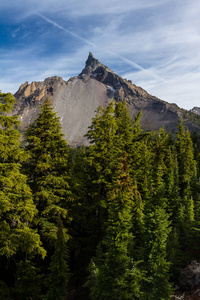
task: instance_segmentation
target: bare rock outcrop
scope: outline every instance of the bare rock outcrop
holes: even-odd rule
[[[200,263],[196,262],[197,261],[193,261],[181,271],[181,274],[179,280],[179,284],[180,288],[184,291],[190,291],[200,287]]]

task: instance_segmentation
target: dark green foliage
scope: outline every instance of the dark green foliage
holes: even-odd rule
[[[96,259],[91,262],[91,276],[88,285],[91,285],[91,299],[118,299],[122,300],[129,299],[139,299],[143,293],[140,290],[140,282],[142,279],[142,272],[139,271],[134,260],[134,252],[129,257],[128,246],[132,240],[131,230],[132,224],[132,218],[131,211],[134,206],[134,202],[136,194],[134,187],[131,182],[126,165],[126,157],[124,156],[121,166],[119,168],[118,173],[113,184],[113,188],[108,192],[108,217],[106,233],[105,237],[99,246]]]
[[[146,250],[148,254],[147,257],[147,265],[146,267],[148,271],[147,276],[149,276],[149,280],[148,284],[146,288],[146,294],[145,299],[152,300],[156,300],[158,299],[163,300],[167,300],[170,298],[171,290],[171,285],[169,282],[169,274],[170,262],[168,262],[166,258],[167,254],[166,249],[168,236],[171,230],[170,226],[170,222],[168,220],[168,216],[163,208],[157,207],[154,212],[150,212],[147,216],[146,233]]]
[[[107,189],[109,184],[112,182],[112,178],[113,170],[115,170],[115,166],[119,149],[115,146],[117,142],[117,134],[116,136],[117,127],[116,120],[114,116],[114,102],[110,102],[110,103],[105,110],[101,106],[97,111],[97,115],[93,120],[89,130],[86,136],[87,136],[91,143],[90,150],[90,157],[89,155],[90,162],[94,167],[96,171],[96,183],[98,184],[100,192],[100,197],[103,198]]]
[[[0,145],[1,143],[0,152],[0,255],[4,255],[8,257],[15,255],[20,250],[23,252],[38,252],[45,256],[45,251],[41,246],[40,237],[37,232],[30,228],[29,224],[37,213],[37,211],[34,205],[30,188],[27,184],[25,175],[21,173],[21,165],[25,157],[25,152],[20,146],[20,136],[19,132],[15,127],[18,122],[16,117],[9,116],[5,115],[14,107],[15,101],[14,97],[10,94],[0,94]]]
[[[128,109],[126,102],[120,102],[116,104],[114,116],[116,121],[117,127],[116,133],[117,137],[116,143],[119,144],[115,147],[122,153],[118,153],[121,155],[125,153],[130,156],[132,154],[134,138],[141,132],[138,120],[140,117],[138,114],[136,121],[135,119],[134,126],[132,120],[130,117]]]
[[[177,224],[178,220],[178,214],[180,207],[181,200],[180,198],[179,177],[179,171],[178,166],[177,155],[173,147],[168,147],[165,159],[166,171],[164,177],[165,186],[165,190],[166,204],[167,204],[166,209],[169,214],[171,219],[174,226]]]
[[[73,299],[110,300],[169,300],[173,284],[177,284],[180,271],[188,262],[195,259],[199,260],[200,224],[200,189],[199,185],[200,163],[200,138],[196,135],[191,136],[181,120],[175,138],[161,127],[159,134],[142,132],[140,125],[141,112],[136,116],[135,120],[131,120],[126,103],[111,101],[107,107],[98,109],[87,134],[91,146],[85,147],[70,148],[64,139],[58,118],[48,98],[44,103],[38,117],[28,129],[24,149],[20,144],[20,135],[16,127],[18,123],[18,118],[6,115],[14,107],[15,99],[11,94],[0,94],[0,245],[1,265],[0,298],[12,300],[29,299],[64,300],[67,296]],[[40,257],[46,255],[45,261]]]
[[[189,130],[185,130],[184,125],[182,119],[179,125],[178,130],[176,136],[176,142],[177,154],[179,166],[179,178],[180,194],[182,198],[186,197],[187,198],[191,196],[191,184],[194,179],[196,176],[196,161],[194,160],[193,145],[192,140],[190,136]]]
[[[47,288],[48,292],[44,298],[46,300],[64,300],[66,297],[66,290],[69,277],[68,256],[68,251],[64,235],[64,231],[62,222],[59,218],[58,221],[57,238],[54,247],[54,254],[52,255],[52,259],[49,270],[50,270],[50,273],[47,278],[46,283]]]
[[[15,299],[20,300],[28,300],[30,299],[37,300],[41,299],[41,292],[43,276],[40,273],[40,272],[39,268],[35,267],[31,261],[24,261],[26,262],[21,262],[17,264],[16,281],[14,292],[14,295]]]
[[[180,123],[175,144],[172,135],[167,135],[162,128],[157,136],[142,133],[137,118],[133,123],[130,119],[126,107],[123,103],[117,103],[114,110],[112,102],[108,109],[101,109],[94,120],[88,136],[95,144],[90,147],[90,155],[92,163],[96,170],[96,185],[101,184],[101,193],[96,195],[97,200],[99,195],[104,208],[104,216],[107,216],[102,224],[106,228],[105,235],[97,251],[97,258],[92,261],[90,278],[89,282],[94,284],[91,289],[93,298],[105,299],[113,293],[102,292],[104,285],[112,290],[113,269],[109,264],[106,250],[114,254],[114,249],[108,248],[107,244],[112,245],[111,241],[107,242],[110,216],[109,191],[113,188],[115,183],[114,179],[117,173],[117,166],[122,153],[126,153],[126,162],[130,169],[130,175],[132,179],[132,188],[138,186],[137,206],[130,211],[132,218],[132,226],[129,233],[128,254],[135,249],[135,258],[144,260],[145,264],[141,264],[140,272],[144,269],[147,273],[146,294],[147,299],[169,299],[172,285],[169,283],[170,271],[176,272],[186,260],[180,259],[185,252],[187,244],[191,242],[195,203],[193,199],[193,194],[198,195],[194,182],[196,182],[196,163],[193,156],[193,148],[189,132],[184,129]],[[169,257],[176,266],[170,269]],[[116,211],[113,205],[111,211]],[[116,252],[112,257],[117,257]],[[103,129],[106,124],[107,130]],[[146,243],[148,245],[144,251]]]
[[[3,300],[13,300],[13,297],[12,299],[10,291],[9,289],[4,281],[0,281],[0,299]]]
[[[41,107],[41,111],[37,119],[31,124],[26,132],[26,141],[27,143],[26,150],[29,151],[30,157],[27,166],[27,171],[29,175],[29,182],[34,195],[34,201],[39,212],[38,219],[40,230],[44,238],[48,240],[56,239],[56,217],[66,218],[68,214],[69,188],[67,178],[68,148],[67,143],[64,139],[61,130],[59,119],[54,111],[50,101],[47,99]]]
[[[88,149],[84,147],[80,147],[70,150],[71,151],[69,166],[70,164],[70,185],[74,201],[73,202],[69,213],[74,217],[69,228],[69,233],[72,237],[69,242],[69,246],[71,250],[71,255],[70,259],[72,276],[70,283],[76,286],[77,289],[81,287],[86,279],[87,275],[86,268],[96,249],[96,246],[102,237],[102,233],[100,211],[95,197],[97,193],[96,186],[93,182],[95,177],[95,170],[90,165],[88,158]]]

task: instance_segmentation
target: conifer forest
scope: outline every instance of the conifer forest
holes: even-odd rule
[[[19,122],[18,118],[10,114],[15,105],[15,98],[9,93],[0,93],[0,100],[0,269],[0,300],[71,300],[169,300],[177,285],[181,269],[194,260],[200,260],[200,188],[199,184],[200,172],[200,140],[197,134],[189,132],[181,119],[174,136],[163,128],[158,133],[142,131],[140,124],[141,112],[132,121],[125,102],[110,102],[106,108],[99,107],[86,135],[91,145],[75,147],[69,146],[61,131],[60,121],[49,99],[42,105],[37,119],[22,133],[18,130]]]

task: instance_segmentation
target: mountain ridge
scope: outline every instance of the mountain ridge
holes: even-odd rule
[[[36,118],[39,111],[39,105],[42,104],[47,97],[51,99],[56,111],[60,118],[63,132],[70,145],[88,144],[87,140],[84,136],[87,131],[92,119],[95,115],[95,111],[99,105],[105,107],[112,98],[116,101],[126,101],[129,107],[130,114],[133,119],[142,109],[142,114],[141,125],[144,130],[149,130],[158,131],[160,127],[165,126],[166,130],[174,132],[178,122],[182,116],[187,126],[193,130],[199,130],[200,127],[188,119],[186,111],[181,109],[177,106],[169,103],[149,94],[142,88],[135,85],[129,80],[124,79],[96,59],[90,51],[84,68],[79,75],[72,77],[67,81],[63,81],[62,77],[57,76],[47,77],[44,81],[38,82],[34,81],[29,84],[26,82],[20,86],[18,90],[14,95],[17,100],[17,103],[14,114],[20,115],[21,123],[21,127],[22,131],[26,129],[29,124]]]

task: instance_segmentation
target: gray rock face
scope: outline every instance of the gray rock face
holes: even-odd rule
[[[42,104],[47,97],[51,97],[56,112],[58,113],[62,127],[63,132],[68,140],[69,144],[75,145],[77,144],[86,143],[86,139],[84,135],[87,131],[88,126],[90,126],[92,117],[95,115],[95,111],[100,104],[105,107],[109,99],[107,96],[107,88],[101,83],[92,79],[86,82],[75,77],[66,82],[59,78],[47,78],[43,83],[35,83],[36,88],[33,93],[31,87],[33,84],[26,86],[25,88],[18,91],[15,96],[18,100],[17,112],[20,116],[22,123],[21,127],[23,131],[36,117],[39,112],[39,105]]]
[[[193,109],[189,110],[192,112],[198,115],[200,115],[200,107],[193,107]]]
[[[191,264],[181,271],[181,273],[179,281],[180,288],[184,291],[190,291],[195,289],[198,287],[200,287],[200,263],[196,262],[197,261],[192,261]]]
[[[90,53],[89,54],[85,67],[79,75],[71,78],[66,82],[60,77],[56,76],[45,79],[43,82],[33,82],[30,84],[26,82],[20,86],[19,90],[15,94],[16,99],[18,100],[14,114],[18,114],[21,120],[21,129],[24,130],[36,118],[39,111],[39,105],[43,103],[46,97],[50,97],[61,122],[63,132],[70,145],[84,144],[88,143],[84,136],[87,131],[92,119],[95,115],[95,111],[99,105],[105,107],[113,97],[116,101],[127,101],[129,108],[131,117],[134,118],[141,109],[143,116],[141,122],[142,127],[146,130],[157,130],[164,125],[167,131],[174,131],[181,114],[181,110],[177,107],[152,96],[140,87],[136,86],[132,82],[122,78],[101,63]]]

